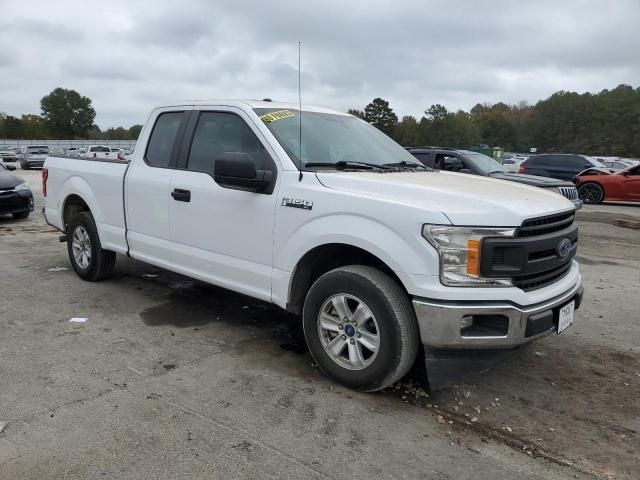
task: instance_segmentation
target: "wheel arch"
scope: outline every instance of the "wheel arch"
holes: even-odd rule
[[[318,278],[331,270],[349,265],[362,265],[374,267],[388,275],[406,292],[405,286],[394,270],[385,262],[377,256],[365,249],[351,244],[338,242],[324,244],[313,247],[302,256],[296,265],[290,277],[286,308],[290,313],[300,314],[303,306],[306,295],[312,285]]]

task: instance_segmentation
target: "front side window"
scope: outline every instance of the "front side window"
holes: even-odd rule
[[[224,153],[245,153],[251,156],[257,170],[267,170],[273,168],[271,159],[260,141],[242,118],[235,114],[223,112],[202,112],[199,117],[193,138],[189,154],[187,166],[188,170],[203,172],[213,174],[215,161]]]
[[[173,112],[163,113],[158,116],[149,140],[145,157],[146,162],[151,166],[165,168],[169,167],[177,135],[185,113],[181,111],[179,112]]]

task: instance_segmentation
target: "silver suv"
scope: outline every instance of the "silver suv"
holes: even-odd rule
[[[45,145],[30,145],[24,147],[22,151],[23,156],[20,162],[22,170],[27,170],[33,167],[43,167],[45,160],[49,153],[49,147]]]

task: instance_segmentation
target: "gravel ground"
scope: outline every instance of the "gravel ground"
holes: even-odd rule
[[[272,306],[119,256],[115,278],[94,284],[81,281],[70,269],[65,247],[41,217],[40,171],[17,172],[34,186],[37,210],[25,221],[0,216],[0,287],[4,295],[0,310],[0,478],[331,478],[530,479],[599,478],[640,479],[640,295],[640,232],[610,225],[614,218],[640,218],[640,208],[624,204],[587,206],[578,214],[581,234],[579,253],[585,284],[585,300],[574,325],[563,334],[534,343],[515,360],[428,397],[417,374],[380,394],[359,394],[332,383],[317,370],[301,342],[297,320]],[[87,323],[69,323],[71,317],[88,317]]]

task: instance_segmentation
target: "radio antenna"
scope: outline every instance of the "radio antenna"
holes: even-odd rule
[[[302,181],[303,176],[302,165],[302,110],[301,87],[301,41],[298,41],[298,89],[299,111],[299,162],[298,166],[299,172],[299,182]]]

